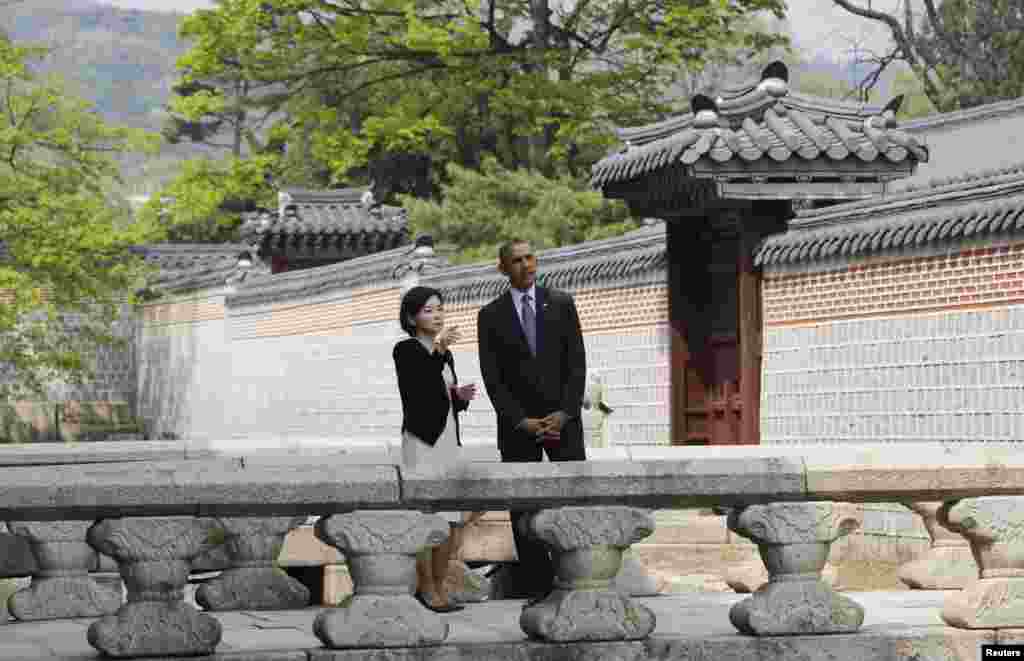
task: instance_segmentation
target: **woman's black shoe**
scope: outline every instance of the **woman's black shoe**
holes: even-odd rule
[[[438,613],[450,613],[465,610],[464,606],[452,603],[450,603],[444,606],[435,606],[430,603],[422,593],[417,592],[414,596],[423,606],[432,611]]]

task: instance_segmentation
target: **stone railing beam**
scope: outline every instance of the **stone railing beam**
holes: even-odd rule
[[[698,448],[672,455],[680,459],[538,463],[532,464],[468,463],[455,472],[401,471],[394,464],[350,465],[344,453],[324,456],[263,455],[196,461],[48,466],[44,478],[35,467],[0,467],[0,484],[6,485],[0,500],[0,520],[86,520],[108,516],[182,515],[276,517],[321,512],[325,514],[364,509],[426,509],[485,511],[573,506],[624,505],[648,508],[689,508],[716,505],[738,506],[761,503],[840,500],[850,502],[916,502],[992,496],[1024,496],[1024,451],[969,450],[935,446],[908,453],[825,448]]]
[[[553,642],[632,640],[645,638],[653,631],[656,621],[654,612],[633,600],[626,592],[613,588],[612,583],[622,566],[623,553],[632,544],[648,536],[654,531],[655,523],[650,513],[642,509],[612,506],[608,507],[570,507],[542,510],[519,521],[525,532],[543,542],[551,550],[555,571],[554,588],[547,598],[524,609],[520,618],[521,629],[530,637]]]
[[[35,467],[0,467],[0,483],[6,486],[0,498],[0,518],[8,520],[88,520],[132,516],[297,516],[317,512],[329,513],[364,508],[394,508],[400,505],[397,469],[392,465],[347,466],[343,455],[328,457],[262,457],[256,462],[242,457],[226,459],[111,463],[49,466],[44,473]]]
[[[127,601],[116,613],[97,620],[88,628],[87,641],[103,654],[117,658],[156,656],[193,656],[212,653],[221,639],[222,629],[219,621],[184,602],[183,598],[192,559],[218,542],[216,524],[213,520],[189,517],[112,518],[98,521],[88,530],[88,541],[94,548],[115,558],[127,590]]]
[[[910,502],[903,505],[921,517],[931,540],[930,548],[916,559],[901,566],[898,572],[899,579],[913,589],[924,589],[937,590],[960,589],[978,578],[978,568],[971,551],[969,543],[963,536],[940,525],[936,517],[942,502]]]
[[[938,511],[937,519],[942,525],[967,538],[979,569],[979,578],[967,584],[962,591],[950,594],[946,599],[941,615],[946,623],[954,627],[972,629],[985,629],[1024,628],[1024,497],[983,497],[947,502]]]
[[[728,525],[731,530],[755,542],[769,574],[769,582],[757,589],[752,595],[732,607],[729,616],[734,626],[742,633],[761,636],[770,635],[849,633],[857,631],[863,623],[864,611],[859,604],[834,590],[821,576],[832,542],[858,527],[861,523],[851,508],[832,502],[794,503],[781,502],[735,509],[729,513]]]
[[[399,510],[395,511],[361,511],[321,518],[316,525],[316,535],[320,540],[337,548],[345,555],[354,586],[353,596],[340,606],[323,612],[314,620],[313,631],[329,648],[372,648],[409,647],[441,644],[448,635],[450,625],[437,614],[427,609],[412,596],[416,587],[416,554],[421,550],[444,542],[449,536],[449,524],[441,516]]]

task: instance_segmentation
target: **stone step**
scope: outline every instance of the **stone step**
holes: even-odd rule
[[[755,637],[738,634],[729,622],[728,609],[744,595],[700,593],[634,599],[654,611],[658,625],[649,639],[632,642],[556,644],[529,641],[518,626],[522,600],[486,602],[468,605],[464,611],[443,616],[452,629],[444,644],[427,650],[419,648],[327,650],[312,633],[312,622],[322,608],[287,611],[225,612],[215,615],[225,629],[216,654],[217,661],[381,661],[421,661],[425,659],[486,659],[490,661],[561,661],[568,658],[627,659],[634,661],[668,661],[672,659],[754,659],[770,661],[841,659],[845,661],[978,661],[981,643],[1023,642],[1019,630],[963,630],[943,626],[938,614],[947,592],[861,592],[850,595],[866,608],[864,626],[858,633],[814,636]],[[91,619],[11,623],[2,629],[3,648],[0,658],[24,661],[95,661],[97,655],[85,638]]]

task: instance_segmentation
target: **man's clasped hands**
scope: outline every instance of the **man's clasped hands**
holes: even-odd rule
[[[560,439],[560,433],[566,419],[564,414],[558,410],[542,418],[527,418],[525,422],[525,431],[545,444],[557,443]],[[458,343],[461,338],[461,333],[456,325],[446,327],[436,336],[435,343],[437,350],[443,353],[452,345]],[[476,398],[476,385],[471,383],[465,385],[454,387],[455,395],[466,402]]]
[[[564,413],[557,411],[542,418],[527,418],[525,424],[526,431],[546,444],[559,442],[560,437],[560,433],[565,421]]]

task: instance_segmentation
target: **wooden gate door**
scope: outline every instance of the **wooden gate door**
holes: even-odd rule
[[[701,370],[688,364],[686,377],[687,393],[685,445],[729,445],[741,443],[742,404],[738,378],[738,348],[735,335],[721,334],[709,338],[706,359],[710,362],[707,370]]]

